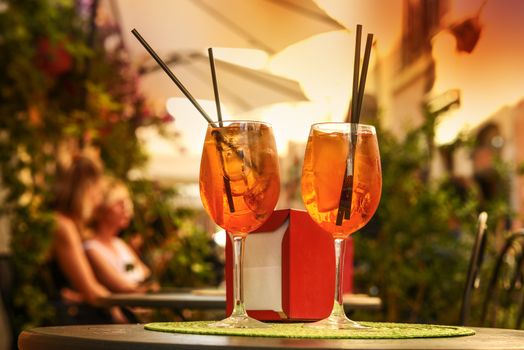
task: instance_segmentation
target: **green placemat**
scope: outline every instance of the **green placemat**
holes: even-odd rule
[[[271,328],[253,329],[240,329],[212,328],[208,326],[211,322],[207,321],[199,321],[195,322],[172,322],[150,323],[144,326],[146,330],[177,333],[208,335],[247,336],[263,337],[296,338],[335,339],[398,339],[421,338],[448,337],[474,335],[475,331],[462,327],[416,324],[388,323],[361,322],[362,325],[371,327],[370,329],[360,330],[322,330],[311,328],[304,328],[301,323],[271,323]]]

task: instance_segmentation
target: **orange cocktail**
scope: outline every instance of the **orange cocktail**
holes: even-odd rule
[[[247,125],[233,122],[222,128],[208,128],[205,141],[201,163],[200,174],[200,192],[204,206],[217,225],[234,235],[245,235],[261,226],[272,212],[279,196],[280,185],[278,161],[275,144],[271,127],[265,124],[259,123],[252,125]],[[229,199],[226,191],[228,187],[232,195]]]
[[[247,234],[258,228],[269,218],[278,200],[280,189],[279,167],[276,147],[271,126],[266,123],[250,121],[225,121],[212,125],[208,125],[202,156],[200,171],[200,194],[205,209],[217,224],[223,228],[232,236],[234,257],[234,308],[230,317],[211,326],[217,327],[238,328],[253,328],[264,327],[264,324],[247,316],[243,301],[242,284],[242,260],[245,238]]]
[[[376,136],[373,130],[361,124],[356,139],[357,140],[356,149],[354,155],[354,174],[350,218],[343,221],[341,227],[336,224],[342,186],[347,162],[350,156],[350,143],[349,128],[335,129],[313,129],[309,138],[303,167],[302,184],[302,197],[309,214],[324,230],[330,233],[335,237],[345,238],[366,225],[373,215],[377,208],[380,200],[382,186],[380,156]]]
[[[345,239],[351,234],[366,225],[376,211],[380,200],[382,183],[380,158],[376,134],[374,127],[368,125],[343,123],[321,123],[312,125],[306,148],[302,177],[302,197],[308,212],[312,219],[334,237],[336,266],[336,279],[334,305],[330,316],[323,320],[307,325],[313,327],[339,329],[364,328],[357,323],[348,319],[344,312],[342,301],[342,255]]]

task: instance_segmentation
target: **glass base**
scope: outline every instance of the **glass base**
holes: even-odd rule
[[[231,316],[223,320],[209,324],[208,327],[219,328],[268,328],[271,326],[248,316],[241,315],[239,316]]]
[[[357,330],[370,329],[370,327],[364,326],[356,322],[349,319],[345,316],[338,316],[332,315],[325,319],[316,322],[304,324],[304,327],[308,327],[322,329],[352,329]]]

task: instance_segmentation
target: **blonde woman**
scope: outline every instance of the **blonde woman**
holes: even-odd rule
[[[133,250],[118,236],[121,231],[128,227],[133,213],[133,207],[128,190],[122,182],[107,178],[102,201],[96,209],[92,226],[92,238],[84,242],[84,248],[92,267],[99,282],[112,292],[117,293],[142,291],[148,288],[144,282],[150,277],[150,271]]]

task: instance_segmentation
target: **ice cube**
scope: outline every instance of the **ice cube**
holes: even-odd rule
[[[315,186],[315,190],[317,197],[318,211],[325,212],[337,208],[339,204],[343,180],[346,168],[346,164],[349,146],[349,141],[346,134],[338,133],[323,133],[314,131],[312,142],[312,157]]]
[[[354,208],[352,211],[358,213],[365,218],[369,216],[369,208],[371,201],[371,195],[369,191],[369,187],[365,184],[360,182],[354,187],[353,192],[353,204]]]
[[[252,211],[258,214],[262,214],[269,210],[271,210],[276,203],[279,193],[279,185],[278,181],[278,177],[271,174],[267,174],[264,176],[259,176],[244,196],[244,200],[248,208]]]

